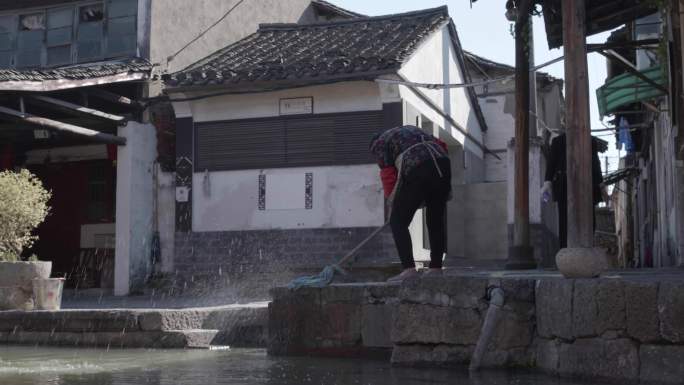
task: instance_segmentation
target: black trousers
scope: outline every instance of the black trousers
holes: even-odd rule
[[[431,257],[430,268],[441,268],[443,255],[446,250],[446,206],[451,187],[451,171],[449,158],[442,158],[437,161],[443,176],[440,176],[435,165],[432,160],[424,162],[401,180],[401,184],[393,202],[390,224],[400,259],[404,268],[410,268],[415,267],[412,242],[408,228],[417,210],[425,203],[426,207],[426,222],[430,247],[430,253]]]

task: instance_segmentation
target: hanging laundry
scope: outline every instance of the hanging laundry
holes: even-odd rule
[[[635,149],[634,143],[632,139],[629,123],[626,118],[622,117],[619,122],[618,130],[619,134],[617,146],[618,146],[618,149],[622,149],[623,145],[625,150],[629,153],[634,153]]]

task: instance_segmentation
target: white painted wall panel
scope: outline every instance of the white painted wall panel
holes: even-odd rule
[[[445,84],[450,83],[463,83],[464,77],[451,42],[448,28],[445,26],[427,39],[402,68],[399,72],[403,77],[412,82]],[[482,134],[480,126],[465,89],[461,88],[456,88],[449,90],[437,90],[419,89],[438,106],[449,113],[456,122],[478,141],[482,142]],[[475,145],[441,116],[422,101],[407,88],[401,85],[400,90],[402,98],[416,108],[424,115],[434,122],[448,131],[454,139],[463,144],[471,151],[479,157],[484,157],[481,149]]]
[[[175,248],[175,173],[167,172],[159,172],[158,176],[159,178],[157,189],[158,203],[159,209],[157,213],[161,248],[161,271],[168,273],[173,272],[173,267]]]
[[[507,149],[508,143],[514,135],[515,125],[515,117],[511,114],[507,114],[504,110],[506,99],[506,95],[497,95],[495,96],[488,96],[480,99],[480,104],[488,126],[488,130],[485,134],[485,143],[487,147],[493,150],[503,150]]]
[[[274,92],[238,95],[227,95],[194,101],[191,106],[194,122],[201,122],[258,118],[279,116],[280,108],[280,99],[286,98],[313,97],[314,114],[362,111],[381,110],[382,108],[379,86],[373,82],[356,81],[278,91]]]
[[[278,229],[359,227],[381,226],[383,222],[384,212],[382,190],[376,164],[367,165],[253,170],[227,171],[209,173],[210,187],[208,192],[202,190],[204,173],[198,173],[194,175],[195,194],[193,194],[193,230],[197,232]],[[264,173],[268,182],[269,176],[302,174],[313,173],[313,208],[309,210],[303,209],[275,210],[259,210],[259,174]]]
[[[306,193],[305,172],[282,174],[271,174],[266,176],[265,210],[301,210],[305,209]]]
[[[116,226],[115,275],[115,295],[127,295],[130,289],[141,285],[150,271],[150,247],[153,230],[153,198],[154,194],[153,169],[156,156],[156,130],[153,125],[130,122],[125,126],[119,127],[118,135],[127,138],[127,145],[118,147],[116,199]]]

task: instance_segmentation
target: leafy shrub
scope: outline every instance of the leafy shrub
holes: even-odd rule
[[[45,189],[39,179],[27,170],[16,172],[8,171],[0,172],[0,261],[17,261],[25,248],[30,247],[37,238],[31,232],[44,221],[49,212],[48,202],[51,196],[50,192]]]

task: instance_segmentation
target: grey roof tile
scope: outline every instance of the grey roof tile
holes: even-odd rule
[[[81,80],[116,75],[124,73],[149,73],[153,66],[148,62],[141,59],[122,59],[90,63],[85,63],[52,68],[26,69],[18,69],[0,68],[0,82],[38,82],[54,80]]]
[[[448,9],[442,7],[408,13],[313,24],[262,24],[257,32],[213,54],[181,71],[164,77],[167,87],[188,87],[218,85],[233,85],[267,81],[321,81],[332,78],[341,79],[363,78],[374,74],[395,72],[426,37],[449,21]]]

